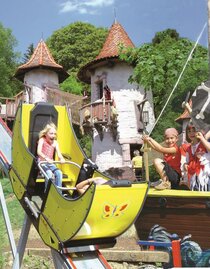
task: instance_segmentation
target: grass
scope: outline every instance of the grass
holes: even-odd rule
[[[9,179],[5,178],[0,178],[0,182],[2,185],[3,190],[6,201],[7,208],[12,228],[13,231],[19,231],[23,223],[24,216],[24,212],[19,202],[16,198],[13,192],[11,184]],[[2,209],[0,212],[0,239],[1,237],[0,244],[0,268],[2,268],[4,263],[4,259],[2,253],[7,249],[11,250],[10,249],[10,245],[7,232],[6,225],[4,219]]]
[[[23,223],[24,219],[25,213],[20,204],[14,193],[9,179],[7,178],[3,178],[0,174],[0,182],[2,186],[9,216],[12,228],[13,234],[17,244]],[[6,269],[11,268],[13,263],[13,259],[12,254],[7,252],[11,250],[10,244],[4,219],[2,210],[0,210],[0,239],[1,237],[0,244],[0,268]],[[48,269],[53,268],[53,264],[51,256],[49,257],[44,257],[36,256],[29,254],[25,253],[22,264],[23,269],[27,268],[40,269]],[[8,254],[2,254],[6,252]]]
[[[50,258],[31,255],[26,255],[25,254],[23,264],[24,262],[24,268],[42,269],[47,269],[54,268],[52,261],[52,259]]]
[[[29,254],[26,253],[24,256],[23,261],[21,267],[21,269],[50,269],[54,268],[53,261],[50,255],[45,257],[37,255]],[[13,258],[11,254],[7,253],[6,254],[3,263],[0,267],[0,268],[5,269],[11,269],[13,264]]]

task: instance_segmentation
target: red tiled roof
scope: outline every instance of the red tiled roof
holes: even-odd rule
[[[90,83],[90,73],[88,72],[94,65],[99,63],[100,62],[111,60],[111,59],[116,60],[119,56],[119,45],[123,45],[125,47],[135,47],[135,46],[125,31],[120,23],[116,22],[114,22],[111,27],[108,34],[102,49],[101,50],[98,56],[92,61],[81,68],[78,73],[78,78],[82,81],[88,83]]]
[[[123,45],[125,47],[135,47],[133,43],[123,28],[120,23],[114,22],[109,31],[108,35],[102,49],[99,54],[96,58],[96,60],[105,58],[110,57],[118,57],[119,55],[119,45]]]
[[[68,74],[63,68],[62,66],[56,63],[48,48],[46,44],[42,39],[38,44],[33,54],[27,63],[23,64],[24,65],[19,66],[15,74],[15,77],[22,81],[23,81],[25,73],[31,70],[32,69],[42,68],[47,69],[52,69],[59,74],[59,81],[61,82],[66,79],[69,75]]]

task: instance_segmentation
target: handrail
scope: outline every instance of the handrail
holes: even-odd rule
[[[92,105],[103,104],[103,100],[99,99],[100,100],[97,100],[93,102],[87,104],[81,107],[80,110],[83,110],[84,108],[92,106]],[[107,100],[106,99],[105,104],[110,104],[108,103],[112,104],[114,102],[111,100]]]
[[[16,98],[12,97],[0,97],[1,100],[14,100],[15,102]]]
[[[104,102],[103,100],[99,99],[99,100],[92,103],[87,104],[83,106],[83,107],[79,109],[80,111],[80,125],[84,125],[83,124],[88,122],[88,121],[93,123],[102,122],[110,123],[111,121],[111,112],[112,100],[107,100]],[[89,115],[86,116],[85,113],[87,109],[89,111]]]
[[[46,179],[51,180],[48,176],[47,174],[42,167],[42,165],[46,164],[50,164],[48,163],[50,162],[44,161],[40,161],[38,164],[38,168],[39,168],[41,172],[44,176]],[[76,166],[80,169],[81,169],[81,166],[74,162],[70,161],[60,162],[62,161],[52,161],[52,162],[49,163],[51,164],[72,164]],[[60,190],[76,190],[76,187],[61,187],[56,185],[56,188]]]

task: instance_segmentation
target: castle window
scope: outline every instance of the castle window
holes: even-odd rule
[[[143,111],[143,122],[146,127],[149,122],[149,112],[147,111]]]
[[[98,99],[101,99],[103,96],[103,81],[100,81],[96,83],[97,85],[97,89]]]

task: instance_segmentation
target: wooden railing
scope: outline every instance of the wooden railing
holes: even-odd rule
[[[80,125],[85,127],[85,125],[90,124],[98,123],[105,124],[110,124],[112,120],[111,117],[111,112],[112,101],[102,101],[100,100],[95,102],[87,104],[80,109]]]
[[[118,124],[117,117],[117,111],[113,105],[113,101],[111,100],[103,101],[105,100],[98,100],[98,101],[88,104],[84,106],[80,109],[80,129],[84,135],[86,133],[92,134],[93,128],[97,130],[101,140],[103,139],[104,135],[104,126],[109,127],[112,133],[114,141],[116,140],[117,134],[117,128]]]
[[[47,102],[49,102],[55,105],[68,105],[71,111],[72,119],[73,123],[78,125],[80,124],[80,120],[79,109],[83,106],[87,99],[87,97],[80,96],[62,91],[58,89],[54,89],[46,87],[47,95]],[[0,97],[1,106],[0,107],[0,115],[3,119],[8,120],[13,120],[15,117],[16,111],[20,102],[21,101],[25,102],[26,100],[24,91],[22,91],[12,98],[2,97]],[[29,93],[29,100],[31,100],[30,96],[31,92],[30,93],[31,87],[27,85],[26,85],[28,93]]]
[[[0,97],[0,103],[1,101],[0,110],[0,117],[6,120],[13,120],[15,116],[18,106],[21,100],[23,100],[23,91],[22,91],[16,95],[12,98],[6,97]]]
[[[55,105],[68,105],[71,111],[72,119],[73,123],[77,124],[78,126],[80,123],[80,115],[79,110],[87,101],[87,97],[77,95],[62,91],[57,89],[53,89],[48,87],[44,88],[47,90],[47,101],[52,103]]]

